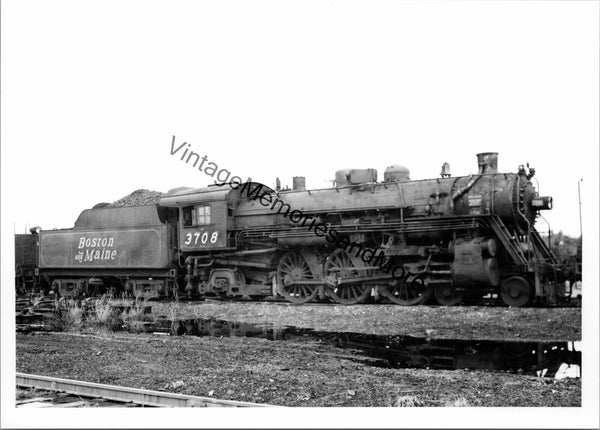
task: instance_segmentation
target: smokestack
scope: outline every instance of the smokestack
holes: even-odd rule
[[[477,154],[478,164],[478,174],[490,174],[498,172],[498,152],[487,152],[485,153],[481,153]]]
[[[293,190],[296,191],[305,191],[306,189],[305,181],[305,177],[301,176],[299,177],[293,177]]]

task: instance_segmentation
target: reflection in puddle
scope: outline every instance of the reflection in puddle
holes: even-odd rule
[[[214,319],[203,319],[183,320],[172,326],[171,320],[159,320],[155,329],[168,329],[178,335],[225,337],[252,337],[280,341],[316,340],[343,348],[358,350],[364,355],[375,359],[367,362],[374,366],[398,368],[459,369],[499,371],[556,378],[573,377],[581,377],[581,353],[578,342],[503,342],[480,340],[436,340],[406,336],[370,335],[355,333],[318,331],[293,327],[276,327],[270,324],[258,325]]]

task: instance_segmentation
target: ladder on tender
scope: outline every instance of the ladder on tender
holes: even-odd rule
[[[489,221],[490,225],[500,240],[514,262],[524,266],[528,266],[528,260],[525,255],[519,244],[519,242],[506,227],[502,220],[497,216],[490,216]]]

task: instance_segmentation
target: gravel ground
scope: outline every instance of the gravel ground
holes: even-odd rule
[[[192,318],[213,318],[258,324],[272,324],[278,326],[293,326],[323,331],[348,332],[371,334],[407,335],[437,339],[463,339],[521,341],[581,341],[581,308],[516,308],[494,307],[448,307],[426,306],[406,307],[391,305],[327,306],[278,304],[274,303],[248,303],[218,302],[190,304],[180,303],[152,303],[152,312],[155,317],[162,315],[170,318],[175,314],[179,319]]]
[[[553,379],[496,371],[470,370],[396,369],[383,366],[354,347],[341,348],[315,337],[297,337],[274,341],[251,337],[206,337],[119,333],[93,334],[94,326],[83,325],[77,328],[91,334],[69,333],[47,333],[17,334],[17,371],[73,379],[227,399],[287,406],[550,406],[581,406],[581,379]],[[143,317],[149,320],[158,320],[161,315],[170,319],[209,318],[263,325],[292,326],[330,332],[350,332],[377,335],[395,335],[445,339],[550,342],[581,340],[581,308],[436,307],[432,306],[407,307],[379,305],[342,306],[305,306],[271,303],[238,303],[224,302],[174,303],[150,302],[152,313]]]
[[[17,335],[17,371],[110,384],[182,393],[194,395],[288,406],[569,406],[581,406],[581,379],[554,379],[495,372],[460,370],[392,369],[372,366],[368,359],[351,349],[343,349],[311,339],[297,339],[283,342],[252,338],[244,338],[141,335],[132,334],[76,335],[65,333]]]

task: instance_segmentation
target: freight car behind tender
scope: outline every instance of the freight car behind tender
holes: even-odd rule
[[[41,286],[39,276],[38,262],[39,252],[38,248],[39,244],[37,230],[33,227],[30,234],[15,234],[15,279],[17,295],[27,294],[29,292],[39,292]]]

